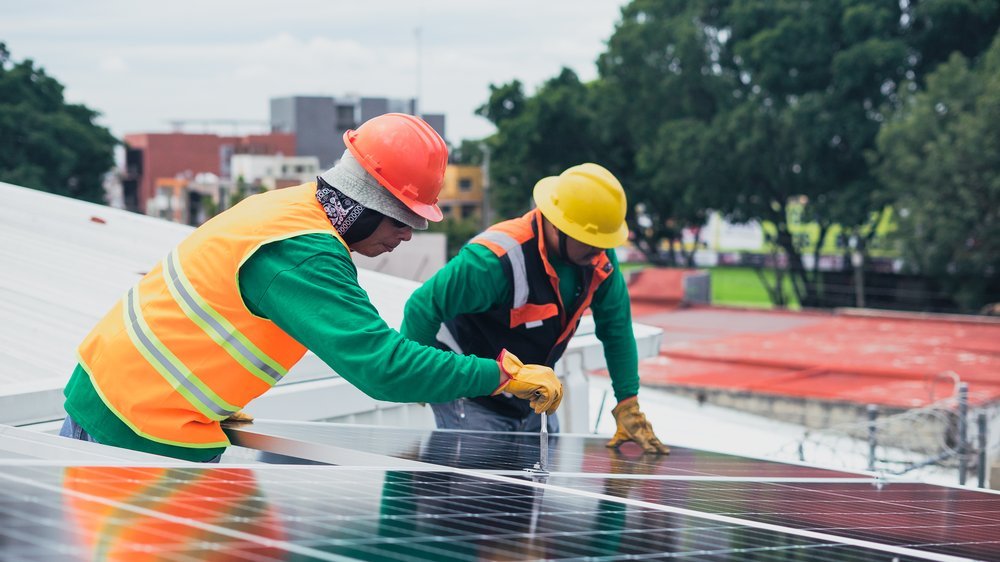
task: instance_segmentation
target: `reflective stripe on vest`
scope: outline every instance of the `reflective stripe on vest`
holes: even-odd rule
[[[501,248],[509,258],[512,269],[513,299],[513,308],[521,307],[528,302],[528,284],[525,260],[521,244],[512,237],[502,232],[488,230],[473,238],[471,242],[487,241],[492,242]]]
[[[190,319],[196,324],[231,356],[251,373],[270,385],[276,384],[287,372],[284,368],[254,345],[228,321],[208,304],[197,292],[186,278],[174,248],[164,260],[163,268],[166,273],[165,278],[169,289],[174,298]]]
[[[221,420],[238,411],[239,407],[229,404],[209,388],[165,346],[159,340],[149,327],[143,318],[137,290],[133,288],[128,290],[123,308],[125,312],[125,324],[135,347],[149,363],[171,386],[185,397],[189,403],[210,419]]]

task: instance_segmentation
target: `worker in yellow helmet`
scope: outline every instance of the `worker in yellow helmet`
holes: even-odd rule
[[[340,161],[314,182],[251,196],[195,230],[135,284],[86,337],[78,349],[79,362],[65,390],[67,417],[60,435],[192,461],[213,461],[230,445],[220,421],[251,419],[240,409],[276,384],[309,349],[347,380],[375,399],[391,401],[444,401],[505,391],[529,399],[536,410],[555,412],[563,389],[549,366],[525,365],[513,354],[500,350],[490,358],[464,357],[408,341],[384,322],[359,283],[351,251],[370,257],[391,251],[411,237],[411,232],[443,217],[437,203],[447,162],[445,141],[425,122],[411,115],[386,113],[343,135],[346,148]]]
[[[505,349],[530,362],[553,366],[562,355],[585,310],[592,309],[597,337],[601,340],[618,404],[613,410],[618,430],[607,446],[614,447],[634,440],[645,452],[665,454],[670,450],[657,438],[638,405],[638,361],[627,290],[612,249],[627,241],[626,198],[620,182],[606,169],[591,162],[569,168],[558,176],[540,179],[532,194],[537,208],[518,218],[497,224],[472,239],[457,256],[413,293],[406,305],[401,332],[412,340],[469,355],[492,358]],[[499,394],[432,404],[438,428],[508,431],[540,431],[540,419],[522,398]],[[558,431],[558,417],[548,417],[548,431]]]

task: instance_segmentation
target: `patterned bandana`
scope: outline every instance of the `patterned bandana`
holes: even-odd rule
[[[323,208],[335,229],[343,237],[366,208],[366,207],[331,186],[321,179],[318,180],[316,198]]]
[[[317,178],[317,200],[323,208],[327,216],[338,233],[349,246],[371,235],[378,227],[385,216],[380,213],[362,204],[331,185],[321,178]]]

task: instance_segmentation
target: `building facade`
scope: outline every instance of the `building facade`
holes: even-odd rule
[[[354,129],[371,118],[388,113],[416,114],[416,101],[412,99],[398,99],[379,97],[366,97],[293,96],[270,99],[270,115],[271,131],[294,134],[296,139],[295,154],[302,156],[317,156],[321,169],[327,169],[336,163],[344,152],[343,135],[349,129]],[[445,139],[445,116],[441,114],[424,114],[420,116]]]
[[[483,172],[481,166],[450,164],[446,168],[443,187],[439,195],[439,205],[446,219],[469,220],[482,220],[482,215],[484,191]]]
[[[234,182],[242,181],[266,190],[293,186],[310,181],[314,181],[321,171],[318,158],[314,156],[256,155],[250,154],[236,154],[231,159],[230,176]]]
[[[210,173],[222,178],[230,178],[230,158],[236,154],[295,155],[295,136],[287,133],[276,133],[236,137],[210,134],[164,133],[126,134],[125,169],[122,175],[122,190],[125,209],[146,214],[148,201],[156,195],[155,184],[159,178],[194,177],[199,174]]]

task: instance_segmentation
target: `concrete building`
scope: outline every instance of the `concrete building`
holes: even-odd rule
[[[192,177],[188,174],[181,174],[173,178],[157,178],[154,184],[154,194],[147,202],[145,214],[178,223],[197,226],[203,223],[218,211],[228,207],[229,182],[223,182],[216,174],[205,172]]]
[[[319,159],[320,167],[325,169],[333,165],[340,157],[344,149],[342,137],[346,130],[356,128],[362,123],[376,116],[391,112],[416,114],[416,103],[414,99],[398,99],[379,97],[290,96],[270,99],[270,119],[272,132],[293,133],[296,139],[295,154],[315,156]],[[442,113],[421,115],[441,136],[445,138],[445,117]]]
[[[126,210],[147,213],[147,203],[155,194],[155,184],[159,178],[193,177],[201,173],[211,173],[222,178],[230,178],[230,159],[235,154],[281,154],[290,156],[295,154],[295,136],[287,133],[276,133],[236,137],[210,134],[162,133],[126,134],[125,168],[122,179],[123,200]]]
[[[268,190],[292,186],[314,180],[321,170],[317,156],[298,156],[237,154],[232,157],[230,167],[231,178],[236,182],[240,177],[246,184],[256,186]]]

